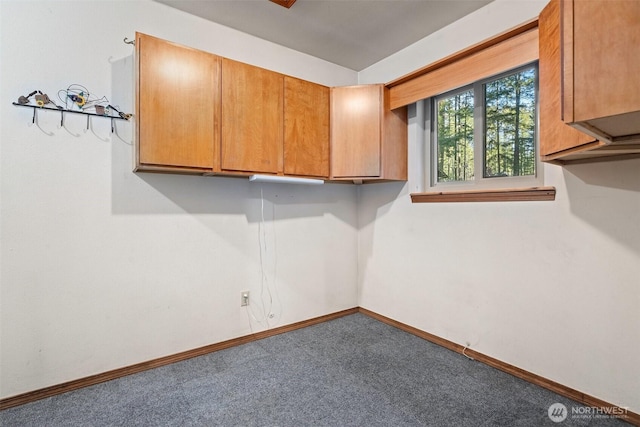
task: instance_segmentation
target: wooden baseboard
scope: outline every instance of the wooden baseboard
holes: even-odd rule
[[[623,420],[636,426],[640,426],[640,414],[629,411],[626,409],[594,397],[522,369],[458,344],[376,313],[360,307],[358,311],[365,315],[419,337],[438,345],[471,358],[475,360],[529,382],[576,401],[586,406],[610,411],[614,408],[615,414],[619,416],[624,414]]]
[[[0,410],[28,403],[70,391],[97,384],[162,366],[200,356],[220,350],[244,344],[350,315],[358,312],[453,351],[461,354],[539,386],[576,401],[586,406],[605,409],[615,408],[620,411],[615,414],[625,414],[623,420],[640,427],[640,415],[540,376],[478,352],[437,336],[360,307],[356,307],[284,326],[202,347],[94,375],[6,398],[0,400]]]
[[[6,398],[0,400],[0,410],[28,403],[74,390],[108,381],[129,375],[214,352],[220,350],[244,344],[280,334],[303,328],[359,312],[357,307],[275,328],[210,345],[159,358],[129,366],[112,370],[102,373],[29,392]]]

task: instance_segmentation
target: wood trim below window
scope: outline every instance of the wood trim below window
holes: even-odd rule
[[[411,194],[412,203],[432,203],[455,202],[493,202],[516,201],[551,201],[555,200],[556,189],[550,185],[545,187],[534,187],[480,190],[450,191],[415,193]]]

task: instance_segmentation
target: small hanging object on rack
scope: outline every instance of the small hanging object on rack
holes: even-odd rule
[[[78,84],[73,84],[65,89],[58,90],[58,97],[60,101],[65,103],[65,108],[68,110],[76,109],[83,110],[94,107],[95,105],[108,104],[109,100],[104,96],[100,98],[93,96],[89,90],[85,86]]]
[[[23,105],[25,105],[29,103],[29,98],[39,92],[37,89],[26,96],[20,96],[18,99],[18,104]]]
[[[26,96],[20,96],[18,99],[18,105],[28,105],[30,102],[29,97],[30,99],[34,94],[37,107],[43,107],[48,104],[53,104],[56,108],[61,109],[63,108],[54,103],[48,96],[47,94],[43,94],[40,90],[35,90]]]
[[[111,119],[111,128],[112,134],[115,130],[114,120],[128,120],[132,118],[132,114],[122,112],[108,102],[110,101],[104,95],[100,98],[92,95],[86,87],[76,84],[72,84],[66,89],[61,89],[58,93],[58,97],[65,107],[57,105],[50,99],[48,95],[43,93],[39,90],[35,90],[27,95],[18,97],[18,101],[12,104],[16,106],[33,108],[33,114],[32,123],[36,123],[36,110],[47,110],[58,111],[61,113],[60,122],[60,126],[64,128],[64,113],[69,113],[82,114],[87,116],[87,129],[89,129],[89,122],[90,116],[98,116]],[[35,104],[31,104],[31,97],[35,97]],[[112,115],[111,110],[115,111],[118,115]],[[55,108],[46,106],[51,103]],[[95,113],[90,110],[95,110]]]
[[[111,105],[109,105],[106,107],[112,109],[117,112],[120,117],[125,120],[129,120],[132,116],[132,114],[128,113],[124,113],[120,111],[115,107]]]
[[[75,103],[78,107],[82,107],[86,104],[87,100],[87,99],[82,92],[78,95],[74,94],[67,95],[71,101]]]
[[[50,103],[54,105],[59,109],[63,109],[62,108],[51,101],[47,94],[37,94],[39,95],[35,95],[36,103],[38,106],[42,107]]]

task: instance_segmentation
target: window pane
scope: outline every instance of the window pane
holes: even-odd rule
[[[463,181],[474,180],[474,144],[473,140],[474,106],[474,100],[473,89],[444,98],[437,98],[437,182]]]
[[[535,175],[536,154],[535,149],[536,103],[536,68],[532,67],[517,73],[495,80],[484,85],[485,105],[486,112],[484,134],[484,177],[518,176]]]

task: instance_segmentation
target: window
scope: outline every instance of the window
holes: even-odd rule
[[[409,147],[411,200],[415,203],[454,202],[540,201],[555,199],[555,187],[543,187],[542,168],[537,153],[538,126],[537,83],[539,49],[537,20],[533,20],[445,57],[386,84],[389,89],[389,109],[410,105]]]
[[[430,147],[428,164],[429,168],[427,187],[440,189],[444,187],[486,187],[500,188],[524,185],[535,185],[540,183],[537,150],[537,64],[533,63],[452,91],[425,100],[428,123],[426,130]]]

